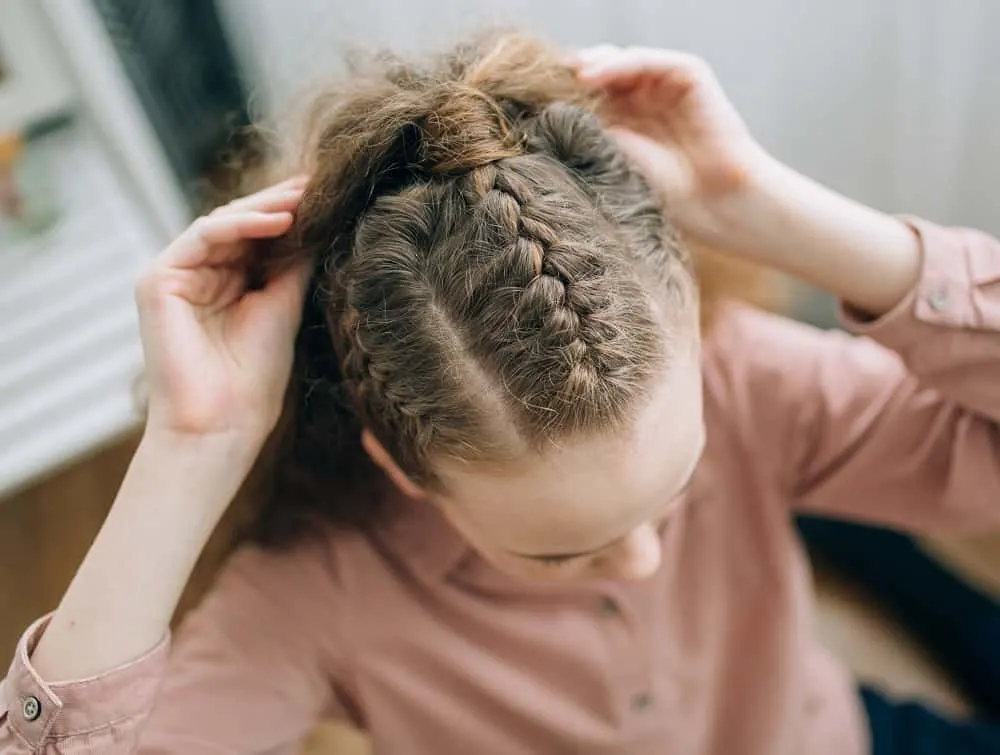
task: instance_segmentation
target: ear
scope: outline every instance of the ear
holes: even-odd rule
[[[363,429],[361,436],[362,446],[377,466],[381,468],[400,491],[411,498],[422,499],[426,497],[425,490],[412,481],[398,465],[390,454],[368,429]]]

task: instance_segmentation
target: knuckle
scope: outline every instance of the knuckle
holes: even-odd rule
[[[699,56],[686,53],[684,57],[685,64],[693,74],[700,77],[711,76],[712,72],[711,67],[707,61]]]
[[[629,58],[639,63],[648,64],[658,62],[662,56],[663,51],[657,48],[639,45],[626,47],[626,53]]]
[[[190,226],[190,230],[196,235],[202,235],[210,223],[209,220],[210,216],[203,215],[195,219]]]

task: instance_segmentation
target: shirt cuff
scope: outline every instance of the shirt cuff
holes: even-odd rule
[[[49,623],[51,616],[46,616],[34,623],[25,633],[18,644],[8,676],[0,686],[0,722],[6,713],[10,728],[34,748],[51,739],[70,737],[102,729],[131,718],[145,716],[152,709],[157,689],[166,667],[169,639],[165,637],[157,646],[137,660],[95,677],[74,681],[49,684],[43,681],[31,664],[30,656]]]
[[[903,354],[934,336],[960,329],[1000,331],[1000,298],[989,294],[986,289],[1000,283],[1000,256],[995,249],[996,242],[977,231],[946,228],[914,217],[901,217],[919,237],[922,258],[920,276],[914,288],[889,312],[875,319],[867,318],[843,302],[839,305],[840,318],[846,329],[858,335],[866,335]]]

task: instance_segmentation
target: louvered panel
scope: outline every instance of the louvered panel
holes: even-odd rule
[[[120,305],[97,315],[88,311],[85,317],[78,317],[70,328],[66,328],[60,323],[54,327],[55,333],[53,337],[38,341],[25,351],[17,352],[18,356],[0,367],[0,405],[12,407],[0,415],[0,443],[7,427],[35,401],[40,400],[50,385],[59,387],[82,367],[89,365],[98,354],[101,359],[127,346],[135,344],[137,335],[134,319],[128,308]]]
[[[0,353],[20,354],[37,345],[39,339],[49,333],[58,332],[59,325],[71,320],[75,314],[81,311],[91,312],[107,306],[133,305],[127,293],[134,276],[132,270],[119,268],[107,271],[103,274],[93,276],[91,285],[82,286],[74,285],[73,289],[52,302],[49,306],[29,317],[13,318],[0,316],[0,321],[6,321],[7,325],[0,332]]]
[[[128,391],[128,383],[123,383],[105,386],[94,396],[81,395],[74,411],[61,415],[58,425],[41,427],[19,440],[16,446],[5,448],[0,458],[0,479],[6,491],[12,491],[89,452],[123,433],[136,422],[131,396]]]
[[[162,243],[115,169],[112,158],[83,124],[48,138],[41,146],[47,152],[63,212],[58,225],[44,234],[27,240],[0,242],[0,494],[8,493],[52,469],[66,463],[128,430],[138,420],[132,389],[141,371],[141,352],[132,289],[137,272]]]

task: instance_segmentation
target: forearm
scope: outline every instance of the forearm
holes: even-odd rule
[[[146,436],[138,448],[108,518],[72,582],[33,655],[33,665],[47,682],[82,678],[105,672],[139,657],[162,640],[186,582],[214,526],[238,488],[252,456],[235,443],[219,438],[190,441]]]
[[[721,221],[722,251],[750,258],[793,275],[834,294],[860,310],[875,316],[883,314],[899,303],[917,282],[920,268],[920,249],[917,237],[904,222],[841,196],[769,158],[761,161],[744,189],[719,201],[717,216]]]

